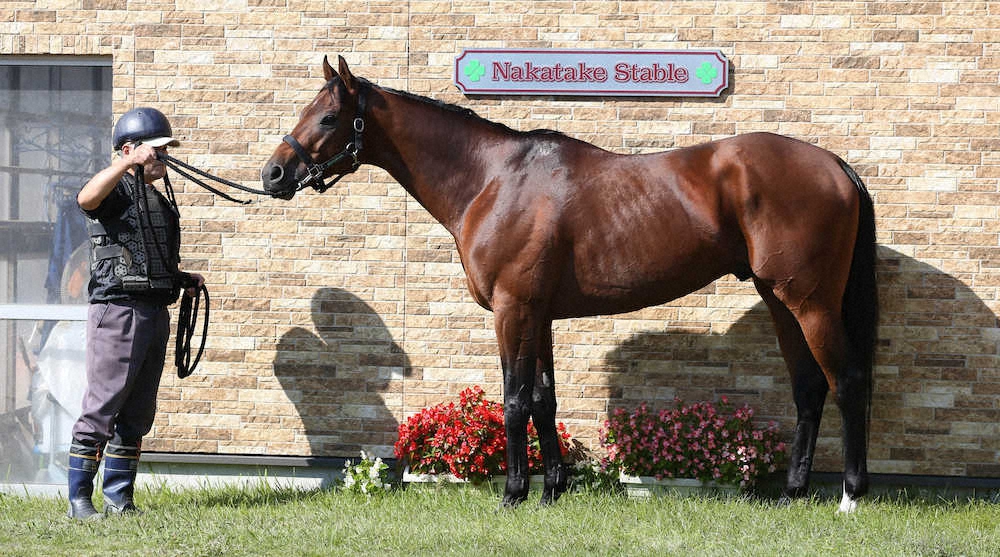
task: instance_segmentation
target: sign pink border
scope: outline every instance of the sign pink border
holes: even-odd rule
[[[666,50],[662,51],[579,49],[464,49],[455,59],[454,84],[466,95],[563,95],[718,97],[729,85],[729,61],[719,50]]]

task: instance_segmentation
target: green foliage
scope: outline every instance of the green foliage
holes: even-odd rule
[[[619,481],[619,475],[617,469],[611,469],[594,460],[581,460],[570,465],[569,489],[586,493],[601,494],[614,494],[622,491]]]

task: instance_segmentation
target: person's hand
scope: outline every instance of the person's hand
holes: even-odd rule
[[[126,156],[129,165],[144,165],[156,160],[156,151],[151,145],[140,144],[132,148]]]
[[[190,278],[197,282],[197,286],[189,287],[185,289],[185,294],[190,297],[195,297],[202,286],[203,286],[205,281],[203,276],[197,273],[189,273]]]

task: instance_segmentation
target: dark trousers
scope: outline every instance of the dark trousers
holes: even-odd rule
[[[108,302],[91,304],[88,310],[86,367],[88,383],[83,400],[81,415],[73,428],[73,440],[86,446],[101,447],[110,440],[117,444],[135,444],[150,431],[155,415],[157,393],[164,364],[169,334],[169,314],[166,308],[141,302]]]

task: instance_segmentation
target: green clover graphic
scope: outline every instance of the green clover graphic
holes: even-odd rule
[[[718,75],[718,70],[709,62],[705,62],[696,70],[696,76],[706,85],[710,84],[715,80]]]
[[[465,75],[473,82],[478,82],[482,78],[486,71],[485,67],[477,60],[472,60],[465,66],[464,71]]]

